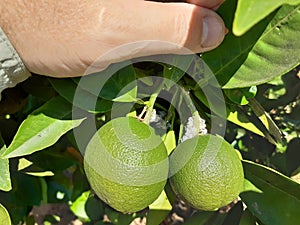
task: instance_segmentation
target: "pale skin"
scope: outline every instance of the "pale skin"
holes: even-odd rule
[[[102,63],[98,70],[103,70],[111,63],[137,57],[155,54],[180,53],[181,48],[186,48],[196,53],[208,51],[217,47],[223,40],[226,30],[222,19],[213,11],[222,4],[223,0],[189,0],[179,3],[167,3],[138,0],[7,0],[0,0],[0,26],[4,31],[29,70],[34,73],[56,77],[83,76],[87,68],[97,59]],[[117,54],[108,54],[120,46],[143,41],[142,47],[138,46],[134,49]],[[160,45],[156,42],[171,43],[171,45],[165,44]],[[150,39],[155,42],[148,42]]]

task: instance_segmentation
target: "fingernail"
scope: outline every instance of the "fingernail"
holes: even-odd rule
[[[223,40],[225,32],[224,26],[223,25],[216,17],[212,16],[208,16],[203,18],[202,36],[201,45],[204,48],[209,48],[217,46]]]

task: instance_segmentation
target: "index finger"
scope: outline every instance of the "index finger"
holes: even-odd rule
[[[224,1],[225,0],[186,0],[186,2],[197,5],[203,7],[211,9],[215,9],[214,10],[218,8]]]
[[[225,0],[153,0],[151,1],[164,2],[185,2],[197,5],[203,7],[216,10]]]

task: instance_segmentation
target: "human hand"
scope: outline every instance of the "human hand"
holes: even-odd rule
[[[163,3],[138,0],[112,0],[108,1],[102,0],[35,0],[31,1],[19,0],[0,0],[0,25],[14,46],[27,67],[31,72],[56,77],[80,76],[84,74],[87,68],[96,60],[100,60],[98,71],[105,69],[109,64],[132,58],[156,54],[180,53],[183,47],[187,48],[196,53],[210,50],[218,46],[222,41],[226,31],[223,21],[213,10],[221,4],[224,0],[188,0],[189,3]],[[112,54],[108,54],[115,49],[131,43],[138,43],[123,51]]]

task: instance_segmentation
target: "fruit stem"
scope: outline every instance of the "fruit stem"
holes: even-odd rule
[[[176,88],[173,94],[173,96],[171,100],[170,107],[169,105],[168,113],[166,119],[166,121],[171,121],[171,125],[170,129],[173,130],[174,130],[174,126],[176,113],[176,107],[175,107],[177,103],[176,104],[177,99],[180,99],[180,93],[178,88]]]
[[[151,95],[147,105],[147,111],[143,121],[144,123],[149,124],[150,122],[151,117],[153,112],[154,105],[160,91],[159,89],[159,92],[156,92]]]
[[[145,116],[143,122],[149,125],[151,117],[152,117],[154,105],[159,94],[163,88],[165,83],[160,80],[159,80],[155,83],[157,83],[157,87],[153,94],[151,95],[149,100],[146,106],[147,106],[147,111]],[[155,87],[155,84],[154,85]]]
[[[41,204],[45,204],[48,203],[48,193],[47,195],[48,190],[46,189],[48,189],[47,184],[44,178],[40,177],[39,180],[41,185],[42,193],[42,197]]]

